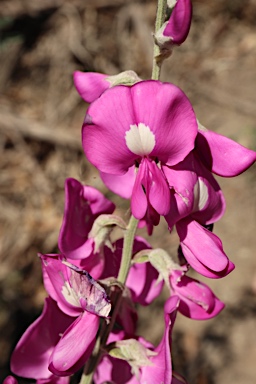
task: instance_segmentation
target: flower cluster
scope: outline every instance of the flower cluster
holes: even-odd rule
[[[83,99],[90,104],[85,117],[82,129],[82,144],[87,159],[97,168],[104,183],[113,192],[129,200],[132,220],[141,227],[146,226],[150,236],[162,215],[166,222],[166,228],[170,233],[175,227],[180,240],[177,257],[175,261],[163,248],[153,249],[144,238],[135,236],[127,247],[130,228],[121,218],[114,214],[115,206],[101,192],[72,178],[67,179],[65,185],[65,209],[58,241],[59,254],[38,254],[42,264],[44,286],[48,294],[42,314],[25,332],[14,350],[11,361],[12,372],[16,375],[37,380],[38,384],[49,383],[64,384],[87,363],[87,367],[94,370],[92,374],[94,383],[101,384],[108,382],[119,384],[183,384],[186,380],[172,370],[171,349],[173,327],[177,312],[192,319],[203,320],[216,316],[224,307],[224,303],[218,299],[207,285],[187,275],[192,268],[205,277],[217,279],[224,277],[235,268],[225,253],[221,241],[213,232],[213,224],[223,216],[225,209],[224,196],[213,174],[225,177],[237,176],[256,161],[256,153],[219,134],[207,130],[197,120],[189,99],[177,86],[155,80],[142,80],[133,71],[127,71],[113,77],[98,73],[84,73],[77,71],[74,75],[75,86]],[[164,332],[160,342],[156,347],[136,333],[138,305],[147,306],[161,294],[165,283],[170,293],[163,308]],[[191,2],[179,0],[171,3],[174,7],[169,20],[155,36],[160,47],[179,45],[186,39],[190,26],[192,10]],[[112,231],[116,226],[125,232],[124,238],[113,240]],[[8,376],[4,384],[14,384],[17,380]],[[125,270],[125,248],[130,256]],[[166,38],[163,44],[160,37],[161,33]],[[84,374],[88,378],[88,368]]]

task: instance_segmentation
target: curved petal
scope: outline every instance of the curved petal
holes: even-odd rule
[[[178,0],[174,7],[170,18],[165,29],[164,28],[163,34],[164,36],[171,37],[174,44],[178,44],[179,45],[183,43],[186,39],[190,28],[192,16],[192,4],[190,0]]]
[[[148,165],[148,180],[150,184],[148,194],[149,201],[151,205],[155,210],[157,212],[161,215],[165,215],[169,212],[170,208],[170,190],[167,181],[164,176],[163,172],[157,166],[155,162],[151,162],[147,161]]]
[[[132,298],[135,303],[139,303],[142,305],[148,305],[157,297],[158,297],[162,290],[165,281],[157,282],[159,274],[155,268],[151,264],[147,262],[148,263],[135,263],[131,268],[127,279],[126,286],[130,289],[132,294]]]
[[[130,87],[120,85],[109,89],[103,93],[101,97],[91,104],[87,111],[87,115],[84,122],[82,130],[82,142],[84,151],[89,161],[102,172],[119,175],[125,174],[134,163],[138,155],[133,154],[128,148],[125,141],[125,132],[129,130],[131,124],[136,124],[131,95]]]
[[[67,266],[63,264],[59,258],[62,255],[47,255],[39,254],[42,262],[43,275],[44,279],[44,284],[45,288],[50,296],[55,300],[56,300],[59,307],[63,312],[70,316],[76,317],[80,315],[82,311],[82,309],[78,299],[74,294],[74,291],[70,285],[70,281],[71,271]]]
[[[8,376],[4,379],[3,384],[18,384],[18,383],[17,379],[12,376],[8,375],[10,376]]]
[[[214,271],[208,268],[196,258],[194,254],[190,251],[190,249],[183,244],[181,244],[182,252],[182,258],[186,257],[187,260],[191,267],[203,276],[214,279],[222,278],[226,276],[231,272],[234,270],[235,266],[230,260],[228,260],[228,264],[226,268],[220,272]]]
[[[222,217],[225,212],[226,205],[224,196],[217,182],[213,177],[205,178],[199,177],[197,187],[198,185],[198,199],[194,207],[194,212],[190,215],[193,219],[204,225],[211,224],[217,221]]]
[[[116,86],[104,92],[101,97],[91,104],[84,122],[82,133],[83,147],[86,155],[90,162],[103,172],[119,175],[125,174],[135,162],[138,156],[128,148],[125,137],[132,127],[142,125],[148,129],[154,147],[149,156],[157,157],[163,163],[174,165],[181,161],[194,147],[194,143],[197,132],[197,124],[194,112],[190,103],[186,96],[179,88],[171,84],[150,80],[139,82],[130,87]]]
[[[70,326],[74,319],[68,316],[62,312],[51,298],[46,298],[43,311],[40,317],[32,324],[28,328],[19,341],[11,357],[11,368],[12,372],[19,376],[34,379],[49,379],[52,374],[48,369],[49,359],[54,348],[60,339],[60,335]]]
[[[71,259],[82,259],[89,256],[92,253],[94,245],[93,239],[88,239],[88,235],[92,227],[94,221],[101,213],[112,213],[115,208],[114,204],[110,201],[101,193],[96,189],[92,187],[83,185],[78,181],[72,178],[67,178],[65,184],[65,207],[62,225],[59,236],[58,244],[61,251],[67,257]]]
[[[71,375],[81,368],[90,356],[94,347],[96,336],[99,326],[99,317],[88,312],[83,312],[70,326],[64,333],[54,349],[50,359],[49,370],[56,375]]]
[[[220,272],[226,269],[229,261],[223,249],[221,241],[218,237],[196,222],[189,218],[187,219],[185,218],[176,223],[176,227],[178,234],[180,238],[182,249],[185,257],[190,264],[190,260],[186,257],[190,255],[185,251],[188,249],[198,261],[206,266],[207,268],[217,272]]]
[[[141,374],[140,383],[148,383],[152,384],[167,383],[171,383],[172,379],[172,365],[170,348],[171,346],[171,334],[174,323],[176,316],[177,309],[179,304],[179,300],[177,296],[172,296],[166,301],[164,309],[165,315],[164,314],[165,325],[165,329],[163,337],[159,345],[154,349],[158,354],[150,358],[150,359],[153,364],[152,366],[146,366],[141,368]]]
[[[179,88],[172,84],[168,83],[162,83],[158,81],[149,80],[135,84],[131,89],[133,104],[137,123],[142,123],[149,127],[155,136],[156,143],[150,155],[152,157],[156,157],[164,164],[173,165],[183,160],[186,156],[194,147],[194,143],[197,132],[197,123],[195,119],[195,115],[192,107],[187,97]]]
[[[36,381],[36,384],[69,384],[70,380],[70,377],[68,376],[57,376],[52,374],[50,378],[48,379],[41,379]]]
[[[180,302],[178,310],[185,316],[193,319],[200,320],[207,319],[211,318],[215,316],[223,309],[225,305],[215,296],[209,287],[205,284],[199,281],[182,274],[182,272],[174,270],[170,276],[170,282],[175,294],[180,298]]]
[[[77,90],[80,95],[85,101],[85,102],[90,103],[97,99],[104,91],[110,87],[110,83],[106,79],[108,75],[102,74],[101,73],[87,72],[75,71],[73,75],[74,84]]]
[[[140,165],[136,177],[132,193],[131,200],[131,209],[133,216],[137,219],[143,219],[146,214],[148,206],[148,199],[146,193],[147,193],[148,181],[148,175],[147,162],[143,161]]]
[[[200,129],[196,139],[196,151],[202,161],[208,169],[218,175],[225,177],[231,177],[239,175],[252,165],[256,160],[256,152],[250,150],[230,139],[214,132]]]
[[[94,383],[97,384],[104,384],[108,382],[118,384],[138,384],[136,377],[131,373],[131,369],[130,365],[126,361],[114,358],[110,356],[104,356],[98,366],[93,377]]]
[[[128,170],[124,175],[114,175],[101,172],[100,173],[101,178],[104,183],[107,187],[109,189],[116,194],[126,199],[130,199],[131,197],[136,177],[135,166],[131,166]]]

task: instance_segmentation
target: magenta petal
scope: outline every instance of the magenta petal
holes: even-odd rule
[[[108,356],[104,356],[99,364],[95,373],[93,377],[95,384],[104,384],[108,383],[123,384],[138,384],[138,382],[131,372],[131,367],[126,361],[118,359]]]
[[[196,150],[200,158],[208,169],[218,175],[225,177],[231,177],[239,175],[252,165],[256,160],[256,152],[250,150],[230,139],[214,132],[206,130],[199,130],[196,140]]]
[[[73,75],[74,83],[77,90],[80,95],[85,101],[85,102],[90,103],[97,99],[106,89],[110,87],[110,83],[106,79],[107,75],[99,73],[87,72],[75,71]]]
[[[104,92],[100,98],[89,106],[82,130],[82,142],[87,159],[102,172],[119,175],[124,175],[134,163],[138,155],[133,154],[128,148],[125,141],[125,132],[129,130],[131,124],[136,124],[136,120],[134,114],[130,87],[122,86],[116,86]]]
[[[172,84],[168,83],[162,83],[158,81],[149,80],[135,84],[131,89],[134,111],[137,119],[137,123],[141,122],[148,126],[155,136],[156,143],[154,148],[150,154],[151,157],[156,157],[160,160],[162,164],[172,165],[176,164],[185,158],[188,153],[194,148],[194,143],[198,127],[193,109],[187,97],[179,88]]]
[[[10,376],[8,376],[4,379],[3,384],[18,384],[18,383],[17,379],[12,376],[8,375]]]
[[[148,193],[149,201],[151,205],[155,210],[157,212],[161,215],[165,215],[169,212],[170,208],[170,190],[167,181],[164,176],[163,172],[158,168],[155,162],[148,162],[148,168],[149,174],[152,180],[150,180],[150,184]]]
[[[36,384],[69,384],[70,380],[70,377],[68,376],[57,376],[52,374],[50,378],[48,379],[41,379],[36,381]]]
[[[213,223],[217,221],[222,217],[225,212],[226,205],[224,196],[218,184],[210,173],[208,179],[203,178],[199,177],[198,179],[199,201],[199,206],[194,207],[194,212],[190,215],[195,220],[204,225]],[[204,196],[205,192],[207,194],[207,198],[205,202],[203,207],[200,207],[201,195],[202,193]],[[205,200],[205,197],[202,199]]]
[[[131,166],[128,170],[124,175],[114,175],[101,172],[100,175],[104,183],[108,188],[109,189],[116,194],[124,198],[129,199],[131,198],[132,192],[134,185],[136,177],[135,166]]]
[[[129,273],[126,284],[128,288],[130,288],[132,295],[133,301],[142,305],[149,305],[155,298],[159,296],[159,295],[162,290],[164,282],[163,281],[156,283],[159,275],[155,268],[149,263],[137,263],[132,266]]]
[[[235,266],[230,260],[228,260],[228,264],[226,268],[223,270],[219,272],[214,271],[208,268],[196,258],[194,254],[190,251],[190,249],[183,244],[181,244],[182,251],[186,258],[189,262],[190,266],[200,274],[206,277],[214,279],[222,278],[226,276],[234,270]]]
[[[112,202],[105,198],[105,196],[96,189],[89,186],[84,186],[76,180],[71,178],[67,178],[65,184],[65,208],[62,225],[59,236],[58,244],[61,251],[67,258],[74,259],[81,259],[87,257],[92,253],[94,244],[93,239],[88,239],[88,235],[92,227],[94,221],[100,214],[111,213],[114,211],[115,207]]]
[[[72,298],[72,295],[68,295],[64,296],[64,292],[69,289],[70,285],[69,281],[70,281],[71,270],[59,260],[60,255],[44,255],[40,254],[42,265],[44,281],[44,285],[49,295],[55,300],[56,300],[59,307],[63,312],[70,316],[79,316],[82,310],[82,309],[78,302],[76,307],[71,300],[69,303],[66,298],[68,297]]]
[[[207,319],[211,318],[215,316],[224,308],[224,304],[215,296],[209,287],[205,284],[189,277],[185,275],[182,276],[181,271],[173,271],[170,277],[170,281],[175,294],[180,298],[180,302],[178,310],[185,316],[194,319],[200,320]]]
[[[150,366],[142,367],[141,371],[141,375],[140,382],[143,383],[157,384],[162,383],[171,383],[172,377],[172,365],[170,348],[171,346],[171,334],[174,323],[176,316],[177,308],[179,304],[179,300],[177,296],[173,296],[166,301],[164,310],[165,312],[165,329],[163,337],[160,343],[154,351],[159,353],[150,359],[154,365]]]
[[[163,34],[164,36],[171,37],[174,44],[178,44],[179,45],[183,43],[186,39],[190,29],[192,14],[192,4],[190,0],[178,0],[173,10],[170,18],[165,29],[164,28]]]
[[[55,348],[51,356],[49,368],[54,374],[63,376],[72,374],[81,368],[90,356],[93,350],[99,325],[99,317],[95,315],[85,311],[78,317],[64,333]]]
[[[146,190],[148,181],[147,162],[143,161],[140,165],[136,177],[132,193],[131,202],[131,209],[132,213],[136,219],[141,219],[145,216],[148,206],[148,200],[146,194]]]
[[[182,248],[184,255],[188,262],[192,265],[186,257],[191,255],[186,252],[186,248],[190,250],[194,257],[208,268],[214,271],[219,272],[223,271],[227,267],[228,263],[228,259],[225,253],[224,253],[221,241],[218,237],[195,221],[188,219],[183,219],[176,223],[176,227],[178,234],[180,238]]]
[[[11,357],[11,370],[16,374],[23,377],[38,379],[48,379],[52,374],[48,369],[49,359],[54,348],[60,339],[60,335],[68,328],[74,319],[61,312],[55,302],[50,298],[46,298],[44,308],[40,317],[32,324],[28,328],[19,341]]]

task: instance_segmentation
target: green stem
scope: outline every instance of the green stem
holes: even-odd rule
[[[105,327],[103,332],[101,332],[97,340],[93,353],[92,358],[88,362],[85,367],[84,372],[80,380],[80,384],[91,384],[94,372],[100,360],[101,356],[101,351],[104,347],[107,342],[108,337],[112,330],[115,323],[116,317],[119,311],[120,306],[122,297],[122,289],[117,295],[116,299],[113,305],[114,310],[109,324]],[[130,220],[125,232],[123,249],[121,263],[117,279],[120,284],[124,285],[125,283],[130,269],[133,247],[134,239],[138,223],[138,220],[131,216]]]
[[[121,284],[125,284],[128,274],[130,267],[132,255],[133,245],[135,235],[138,223],[138,220],[131,216],[130,220],[125,233],[123,249],[121,263],[117,279]]]
[[[160,29],[163,24],[165,20],[166,9],[167,5],[167,0],[158,0],[157,12],[156,16],[155,27],[155,33]],[[152,77],[150,77],[154,80],[159,80],[160,78],[160,74],[162,62],[156,60],[156,58],[160,53],[160,49],[159,47],[155,42],[154,47],[153,58]]]

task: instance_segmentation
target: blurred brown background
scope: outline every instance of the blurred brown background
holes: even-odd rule
[[[15,344],[25,329],[40,313],[45,295],[41,280],[41,269],[36,252],[48,253],[57,251],[57,240],[63,212],[64,195],[63,186],[66,177],[73,177],[99,188],[111,198],[94,169],[87,163],[81,147],[80,132],[86,106],[73,88],[72,73],[76,69],[114,74],[130,68],[146,79],[151,76],[152,46],[156,1],[110,0],[0,0],[0,25],[1,31],[0,54],[1,69],[0,74],[0,291],[0,382],[9,372],[9,356]],[[175,327],[173,346],[174,368],[186,377],[190,384],[254,384],[256,373],[256,316],[255,193],[255,165],[246,173],[234,179],[218,179],[227,199],[227,213],[214,229],[222,239],[225,251],[236,265],[236,270],[223,280],[207,282],[228,306],[218,318],[207,322],[198,322],[178,317]],[[252,149],[256,150],[256,111],[255,104],[256,82],[256,0],[193,0],[194,11],[191,32],[185,44],[174,51],[173,56],[163,65],[162,80],[175,83],[187,93],[201,123],[210,129],[227,136]],[[163,297],[160,302],[142,310],[139,330],[153,342],[158,342],[162,334],[162,313]],[[166,228],[163,223],[156,231],[151,244],[162,246],[175,256],[177,239],[166,232]],[[24,383],[32,381],[20,380]]]

